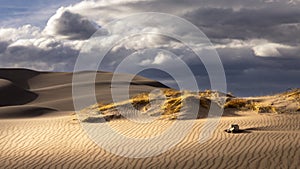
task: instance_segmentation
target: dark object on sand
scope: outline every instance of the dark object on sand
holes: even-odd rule
[[[241,130],[239,130],[239,125],[237,124],[231,124],[231,125],[228,129],[224,130],[228,133],[237,133]]]

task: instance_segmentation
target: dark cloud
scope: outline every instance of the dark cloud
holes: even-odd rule
[[[296,44],[300,42],[300,12],[299,8],[288,7],[283,5],[281,8],[273,8],[269,7],[252,9],[242,8],[237,11],[231,8],[200,8],[191,12],[186,13],[184,17],[189,20],[197,26],[206,33],[208,37],[215,39],[240,39],[244,40],[249,39],[267,39],[273,42],[283,43],[290,44]]]
[[[236,49],[225,48],[227,49],[217,49],[220,55],[223,63],[226,74],[228,90],[232,92],[237,95],[245,96],[262,95],[279,92],[285,91],[289,88],[299,87],[300,79],[296,77],[299,76],[300,70],[298,65],[300,64],[300,58],[270,58],[256,57],[252,51],[248,48]]]
[[[1,41],[0,44],[0,53],[3,53],[6,49],[8,47],[9,43],[4,41]]]

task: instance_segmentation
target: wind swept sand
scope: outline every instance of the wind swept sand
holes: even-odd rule
[[[46,73],[24,70],[2,69],[0,73],[0,126],[0,168],[231,168],[297,168],[300,164],[300,126],[299,101],[296,94],[286,93],[274,96],[255,98],[245,98],[251,102],[251,108],[228,108],[228,114],[222,118],[211,139],[204,143],[200,144],[198,138],[206,119],[204,118],[196,120],[194,127],[183,141],[175,147],[164,153],[154,157],[138,159],[121,157],[110,153],[102,149],[91,140],[82,128],[73,110],[72,96],[71,73]],[[137,125],[125,119],[117,119],[106,123],[124,134],[133,137],[148,137],[159,133],[172,124],[173,120],[159,120],[151,124]],[[111,103],[109,84],[112,73],[98,72],[96,87],[97,96],[102,103]],[[165,86],[145,78],[137,77],[131,88],[131,95],[148,92],[157,87],[165,88]],[[231,123],[238,123],[243,131],[234,135],[223,132]],[[270,105],[280,112],[274,113],[267,112],[263,113],[256,113]],[[289,111],[283,113],[283,106]],[[256,112],[255,106],[259,107]]]

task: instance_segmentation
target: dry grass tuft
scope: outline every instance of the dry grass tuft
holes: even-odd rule
[[[164,89],[163,92],[166,98],[165,102],[161,105],[160,110],[157,110],[157,112],[161,112],[161,116],[162,115],[166,117],[171,117],[169,118],[174,119],[178,118],[174,116],[179,112],[183,106],[183,102],[185,99],[192,98],[192,99],[200,102],[200,105],[208,109],[210,105],[210,100],[205,98],[200,97],[197,93],[192,94],[192,93],[187,92],[183,91],[182,92],[170,89]],[[147,93],[143,93],[131,98],[130,100],[121,102],[119,103],[114,103],[103,105],[99,104],[98,111],[99,111],[103,114],[112,110],[114,111],[118,106],[123,106],[128,104],[132,104],[132,106],[138,110],[140,110],[146,112],[150,106],[150,101],[149,94]]]
[[[229,100],[229,101],[225,103],[224,108],[235,108],[239,109],[244,108],[249,104],[250,104],[248,100],[244,99],[233,99]]]
[[[167,119],[174,120],[178,118],[180,112],[183,107],[184,102],[188,101],[190,103],[200,104],[200,107],[205,108],[198,111],[201,115],[206,113],[204,112],[210,108],[211,103],[215,103],[224,108],[224,109],[231,108],[243,111],[254,111],[258,113],[277,113],[286,112],[286,106],[283,101],[287,101],[287,104],[291,103],[300,103],[300,90],[294,90],[290,91],[280,94],[274,95],[272,102],[268,102],[263,99],[239,98],[235,98],[231,95],[209,90],[197,93],[193,93],[186,91],[179,91],[172,89],[162,89],[164,95],[166,99],[162,104],[158,103],[155,99],[162,99],[164,98],[158,95],[150,98],[148,93],[143,93],[135,96],[128,100],[117,103],[113,103],[104,105],[100,104],[88,107],[88,110],[97,110],[93,112],[95,112],[97,116],[100,115],[110,118],[119,118],[120,115],[116,109],[117,107],[126,106],[130,105],[137,109],[150,115],[161,115],[161,119]],[[293,111],[297,111],[300,112],[300,106],[298,107],[294,107]],[[277,98],[282,100],[280,102],[276,101],[276,97]],[[152,103],[155,105],[150,105],[150,102]],[[188,111],[187,109],[182,111]]]
[[[177,97],[181,96],[182,92],[177,90],[171,89],[164,89],[163,92],[166,97]]]
[[[139,110],[146,111],[147,109],[146,107],[148,106],[150,102],[149,95],[147,93],[143,93],[141,94],[136,96],[131,99],[130,102],[133,106],[135,108]]]
[[[258,108],[258,113],[277,113],[276,108],[272,106],[262,106]]]
[[[286,98],[287,100],[291,100],[300,101],[300,89],[294,89],[289,91],[288,91],[279,95],[280,96]]]
[[[182,97],[178,97],[176,98],[171,98],[167,99],[161,108],[163,110],[164,110],[163,116],[164,115],[169,115],[177,113],[181,110],[182,106]]]
[[[140,94],[131,98],[130,100],[117,103],[112,103],[104,105],[98,104],[98,110],[101,111],[105,111],[114,109],[119,106],[127,105],[128,104],[132,104],[132,106],[139,110],[143,108],[144,107],[149,104],[149,95],[147,93],[143,93],[141,94]]]
[[[260,103],[254,102],[250,100],[242,99],[232,99],[225,104],[224,108],[235,108],[241,110],[250,110],[255,111],[259,113],[278,113],[275,107],[270,105],[264,105]]]

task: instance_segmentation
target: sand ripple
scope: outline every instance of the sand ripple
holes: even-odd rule
[[[175,147],[159,156],[141,159],[136,159],[126,158],[114,155],[100,148],[92,141],[88,137],[82,129],[77,121],[72,119],[70,116],[62,117],[27,119],[1,120],[1,125],[0,158],[1,168],[296,168],[300,165],[299,161],[300,157],[300,115],[254,115],[235,117],[228,117],[222,118],[217,130],[209,141],[202,144],[198,142],[199,135],[205,120],[197,120],[192,132],[179,144]],[[138,125],[137,128],[132,127],[130,123],[125,120],[119,120],[110,122],[112,126],[120,125],[128,127],[123,128],[126,133],[131,136],[140,134],[142,136],[153,131],[157,131],[157,127]],[[234,134],[223,133],[223,129],[232,123],[238,123],[245,131],[244,133]],[[168,122],[161,120],[162,129]],[[139,129],[143,131],[138,134]]]

